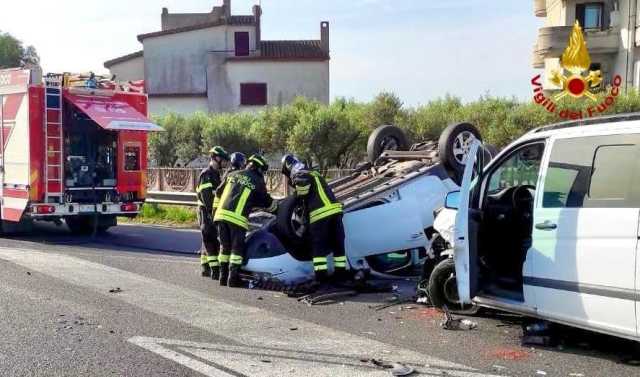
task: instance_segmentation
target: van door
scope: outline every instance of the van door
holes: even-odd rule
[[[543,174],[543,188],[537,192],[531,253],[535,267],[524,279],[525,288],[534,291],[539,314],[558,320],[599,329],[611,333],[636,336],[636,263],[640,206],[640,190],[635,189],[640,183],[640,135],[624,135],[592,136],[574,138],[558,138],[554,140]]]
[[[470,224],[476,221],[470,217],[470,202],[472,182],[474,177],[474,171],[476,172],[480,142],[476,140],[472,143],[467,159],[460,190],[460,198],[454,233],[454,255],[456,276],[459,298],[462,303],[470,303],[472,298],[477,294],[477,272],[476,268],[477,246],[475,242],[475,237],[469,238],[476,232],[469,232]]]

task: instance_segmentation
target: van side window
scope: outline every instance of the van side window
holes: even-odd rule
[[[598,208],[633,208],[640,207],[640,201],[633,189],[635,181],[640,178],[638,156],[640,141],[640,135],[615,135],[611,136],[599,136],[558,140],[554,143],[545,179],[543,198],[543,208],[579,208],[583,207]]]

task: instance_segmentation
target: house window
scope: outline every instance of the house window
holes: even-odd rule
[[[240,104],[244,106],[262,106],[267,105],[267,83],[243,83],[240,87]]]
[[[249,37],[249,32],[235,32],[235,56],[247,56],[250,54]]]
[[[583,29],[603,29],[603,15],[604,3],[588,3],[584,4],[576,4],[576,18],[579,22]]]

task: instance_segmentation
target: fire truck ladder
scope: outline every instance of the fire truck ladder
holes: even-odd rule
[[[49,203],[58,201],[62,203],[64,195],[63,188],[63,156],[62,97],[63,75],[49,75],[44,78],[45,86],[45,126],[44,133],[46,146],[45,157],[45,202]]]

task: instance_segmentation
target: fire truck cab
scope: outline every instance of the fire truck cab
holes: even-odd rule
[[[0,212],[3,230],[30,225],[33,220],[65,221],[72,231],[82,233],[105,230],[117,223],[117,216],[136,217],[145,199],[147,158],[147,132],[163,130],[147,118],[147,97],[142,88],[131,84],[119,84],[104,79],[99,81],[92,75],[88,77],[66,74],[49,74],[43,77],[37,70],[10,69],[0,71],[0,181],[2,187]]]

